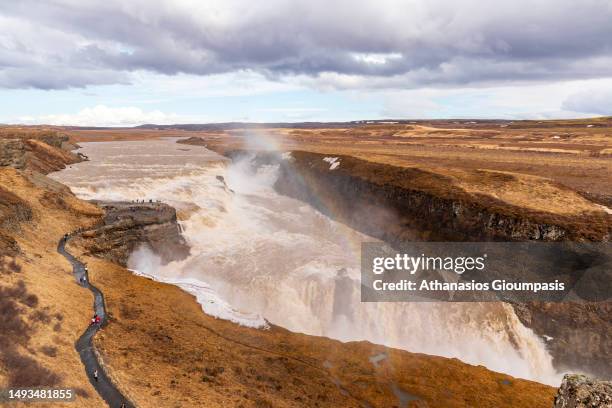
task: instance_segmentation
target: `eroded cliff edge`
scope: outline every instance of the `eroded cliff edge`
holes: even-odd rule
[[[23,131],[6,128],[0,130],[0,167],[11,167],[22,170],[35,171],[44,174],[63,169],[67,165],[87,159],[83,154],[71,152],[77,146],[71,143],[67,135],[54,131]]]
[[[450,177],[417,168],[399,167],[367,161],[348,156],[329,156],[308,152],[294,151],[279,162],[279,176],[275,186],[276,190],[284,194],[307,202],[323,212],[367,234],[391,243],[413,240],[466,241],[499,240],[510,241],[539,240],[551,241],[566,240],[609,241],[612,233],[612,217],[601,210],[572,216],[550,213],[513,205],[486,194],[467,191],[454,183]],[[516,181],[512,174],[483,172],[479,175],[484,183],[503,185]],[[264,162],[273,158],[262,155],[256,159]],[[241,152],[229,152],[230,157],[234,157]]]
[[[95,201],[95,203],[104,210],[105,216],[95,227],[82,233],[80,239],[80,243],[87,254],[108,260],[126,267],[129,256],[141,245],[147,245],[151,251],[159,256],[164,264],[172,261],[185,259],[189,254],[189,247],[181,234],[175,209],[167,204],[159,202],[145,202],[141,203],[129,202],[113,202]]]

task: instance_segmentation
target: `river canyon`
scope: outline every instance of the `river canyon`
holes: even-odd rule
[[[264,330],[269,322],[297,332],[334,338],[342,341],[365,340],[415,352],[451,357],[496,371],[549,384],[558,384],[562,374],[554,369],[544,340],[522,324],[511,306],[500,303],[361,303],[359,287],[359,254],[361,242],[376,240],[335,221],[303,202],[280,194],[273,189],[279,169],[274,165],[252,165],[249,156],[231,161],[203,147],[177,144],[175,138],[156,140],[82,143],[79,152],[91,159],[52,174],[53,178],[69,186],[78,197],[90,200],[158,200],[175,206],[183,234],[191,250],[187,259],[165,263],[149,248],[141,246],[129,257],[128,266],[134,273],[175,284],[195,295],[205,313]]]

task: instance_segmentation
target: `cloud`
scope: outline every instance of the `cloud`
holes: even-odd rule
[[[367,93],[371,96],[377,95],[383,99],[382,117],[391,118],[449,118],[546,119],[556,119],[598,116],[612,111],[612,79],[591,79],[593,80],[567,81],[548,83],[536,83],[520,86],[504,86],[448,88],[442,89],[427,88],[408,90],[373,90]]]
[[[0,69],[0,88],[15,89],[32,88],[45,90],[79,88],[94,85],[127,84],[131,81],[125,73],[109,70],[100,70],[94,69],[90,70],[50,67],[47,68],[35,66],[26,68],[10,68]]]
[[[256,109],[256,112],[273,113],[277,115],[284,120],[293,121],[299,121],[313,120],[323,113],[329,110],[322,108],[296,107],[279,107],[277,108],[266,108]]]
[[[570,111],[584,113],[594,115],[612,116],[612,87],[604,89],[597,89],[585,90],[572,94],[565,99],[562,104],[563,109]]]
[[[183,123],[191,121],[199,121],[198,118],[191,118],[175,114],[167,114],[158,110],[152,111],[145,111],[136,107],[118,107],[112,108],[101,104],[91,108],[85,108],[74,114],[54,114],[50,115],[21,117],[17,120],[23,124],[43,124],[63,126],[132,126],[150,123],[161,124],[166,124]],[[199,118],[201,122],[203,118]]]
[[[182,0],[146,0],[93,2],[68,0],[1,2],[0,87],[53,89],[130,81],[127,74],[143,71],[164,75],[190,74],[203,76],[245,70],[260,73],[273,80],[295,78],[310,87],[339,89],[446,87],[511,83],[518,81],[551,81],[611,77],[612,53],[612,3],[607,0],[517,0],[510,2],[492,2],[488,0],[442,0],[284,1],[210,0],[205,2]]]

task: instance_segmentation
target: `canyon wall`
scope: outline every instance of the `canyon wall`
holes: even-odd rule
[[[33,170],[45,174],[63,169],[67,165],[81,161],[86,158],[80,154],[69,151],[75,147],[70,143],[68,136],[55,132],[9,132],[5,130],[0,132],[0,167],[11,167],[23,170]]]
[[[159,255],[164,263],[185,258],[189,255],[189,248],[181,234],[180,228],[177,222],[176,212],[174,208],[166,204],[157,202],[145,203],[117,202],[96,202],[105,212],[105,218],[94,228],[81,233],[81,243],[87,254],[109,260],[123,266],[127,266],[127,261],[131,253],[140,245],[148,245],[153,252]]]
[[[552,356],[555,368],[562,372],[575,371],[581,368],[600,378],[612,378],[612,338],[610,334],[612,330],[612,301],[592,303],[577,303],[563,302],[559,303],[541,302],[532,302],[512,305],[518,317],[526,327],[530,328],[537,334],[544,337],[548,349]]]
[[[28,177],[31,183],[45,190],[44,198],[47,204],[53,205],[57,204],[65,206],[62,195],[70,192],[68,188],[40,175],[63,169],[67,165],[87,159],[82,155],[70,152],[75,146],[70,143],[68,137],[55,131],[21,131],[3,127],[0,131],[0,168],[11,168],[28,171]],[[0,187],[0,256],[15,256],[21,252],[18,244],[13,235],[20,232],[20,224],[25,221],[32,221],[32,210],[24,201],[20,199],[5,185],[6,188]]]
[[[275,187],[280,193],[308,202],[321,211],[367,234],[391,243],[413,240],[460,241],[487,241],[492,240],[515,241],[533,240],[556,241],[566,240],[583,241],[610,241],[612,227],[609,217],[604,212],[571,217],[535,211],[510,205],[490,196],[465,192],[444,176],[415,168],[404,168],[366,161],[347,156],[334,156],[337,167],[325,160],[325,155],[307,152],[293,151],[289,160],[280,160],[280,172]]]

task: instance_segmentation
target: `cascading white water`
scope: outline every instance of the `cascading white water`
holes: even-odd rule
[[[185,236],[192,248],[190,258],[163,266],[154,260],[155,256],[145,249],[136,251],[130,259],[130,267],[157,279],[175,283],[195,294],[206,312],[225,317],[218,309],[223,300],[241,311],[260,314],[273,323],[295,331],[347,340],[366,340],[412,351],[458,358],[471,364],[481,364],[493,370],[556,385],[560,376],[554,370],[542,340],[521,324],[510,306],[498,303],[361,303],[359,291],[359,248],[362,241],[372,239],[330,219],[303,203],[275,193],[272,187],[277,172],[273,166],[264,166],[255,171],[243,162],[232,163],[201,147],[176,144],[174,140],[127,142],[83,143],[83,152],[92,159],[52,175],[71,187],[76,194],[84,198],[113,200],[158,199],[178,208]]]

